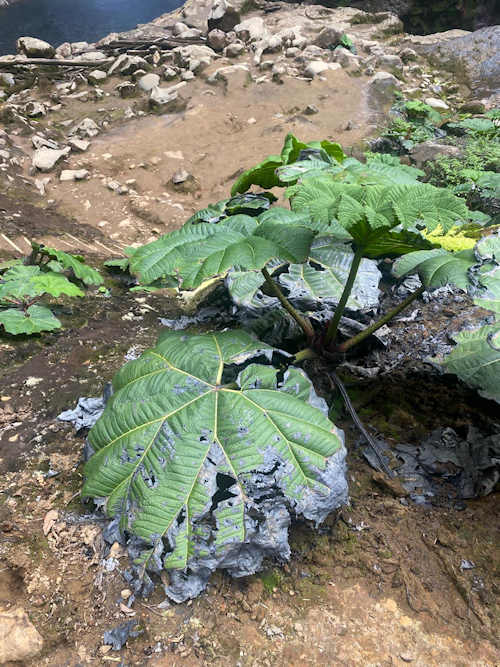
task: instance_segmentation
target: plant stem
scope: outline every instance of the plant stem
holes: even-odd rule
[[[299,363],[303,361],[308,360],[314,359],[318,357],[318,354],[314,350],[310,348],[305,349],[301,350],[295,354],[294,359],[295,363]]]
[[[395,308],[387,313],[385,316],[356,335],[341,344],[337,348],[339,352],[345,352],[365,339],[383,326],[403,310],[409,306],[413,301],[425,291],[425,287],[422,286],[410,295],[400,304]]]
[[[312,339],[314,336],[314,330],[308,318],[303,316],[295,309],[282,292],[276,282],[272,278],[267,269],[263,267],[262,272],[267,284],[272,292],[279,300],[284,309],[287,311],[305,333],[308,339]]]
[[[337,336],[338,327],[346,305],[354,284],[362,257],[362,248],[357,248],[354,255],[348,277],[338,305],[336,309],[333,317],[330,323],[326,334],[324,344],[327,349]]]

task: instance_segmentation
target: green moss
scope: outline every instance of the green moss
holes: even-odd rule
[[[263,584],[265,591],[269,594],[274,593],[274,589],[278,589],[282,586],[284,578],[283,573],[276,569],[266,571],[260,574],[260,578]]]

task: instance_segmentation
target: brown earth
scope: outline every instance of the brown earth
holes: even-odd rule
[[[375,485],[371,470],[354,448],[358,436],[343,417],[349,449],[351,504],[318,531],[302,523],[291,527],[292,558],[288,564],[268,563],[266,572],[237,581],[217,573],[205,594],[192,602],[164,607],[160,586],[149,600],[137,600],[129,612],[120,605],[127,559],[119,549],[113,548],[120,567],[109,573],[103,567],[103,545],[98,522],[78,496],[82,481],[82,438],[55,420],[57,413],[74,405],[79,396],[97,396],[123,362],[127,350],[142,351],[156,339],[159,316],[176,316],[177,305],[163,296],[134,294],[107,278],[111,295],[64,302],[58,312],[66,328],[60,332],[27,339],[6,336],[0,340],[0,607],[23,607],[46,642],[42,653],[25,665],[103,665],[108,664],[190,666],[211,664],[256,667],[272,665],[498,665],[498,503],[495,495],[469,503],[463,512],[443,507],[424,508],[402,503],[397,491]],[[54,171],[44,200],[26,186],[27,168],[13,181],[3,181],[0,191],[0,252],[7,257],[28,251],[31,238],[68,250],[80,250],[96,265],[128,244],[142,243],[179,226],[196,208],[225,197],[238,171],[279,150],[288,130],[307,140],[328,138],[355,147],[369,132],[364,80],[335,70],[323,81],[288,80],[284,86],[270,82],[250,85],[244,73],[231,79],[228,87],[212,87],[198,79],[189,85],[189,105],[184,114],[142,117],[124,123],[126,105],[140,111],[143,101],[104,97],[92,113],[84,103],[69,103],[59,121],[96,114],[110,119],[110,130],[93,141],[89,153],[71,157],[63,168],[90,168],[92,179],[79,183],[60,183]],[[354,381],[348,389],[367,424],[393,442],[402,437],[413,443],[440,424],[460,428],[469,422],[481,424],[495,417],[494,406],[486,401],[471,402],[472,392],[435,380],[414,372],[410,351],[400,344],[393,354],[408,354],[396,380]],[[103,632],[130,619],[136,619],[143,633],[119,653],[104,648]],[[174,191],[168,181],[180,167],[192,173],[201,187],[193,194]],[[122,183],[134,178],[137,196],[112,193],[102,181],[109,176]],[[331,399],[324,367],[313,371],[320,390]],[[430,307],[423,312],[426,328],[439,326]],[[403,326],[411,349],[421,329]],[[302,113],[308,104],[315,104],[321,112],[310,117]],[[42,120],[41,125],[57,134],[57,124]],[[474,562],[473,570],[461,570],[462,559]]]

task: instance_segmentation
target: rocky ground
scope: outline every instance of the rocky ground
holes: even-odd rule
[[[156,337],[158,316],[176,316],[178,306],[157,295],[133,295],[110,281],[110,294],[62,306],[63,331],[34,340],[0,339],[0,462],[5,472],[0,481],[0,605],[9,641],[0,662],[17,658],[26,665],[127,664],[184,665],[219,664],[243,665],[362,664],[387,665],[495,665],[500,660],[496,640],[498,583],[494,497],[469,502],[462,512],[446,506],[425,509],[407,503],[399,488],[380,487],[358,452],[350,455],[351,505],[319,534],[304,525],[294,526],[291,536],[292,560],[282,568],[271,562],[264,574],[236,581],[218,574],[206,594],[190,604],[166,606],[160,592],[127,608],[126,561],[118,545],[106,554],[98,525],[80,503],[82,437],[56,421],[57,414],[83,396],[97,396],[126,356],[146,348]],[[495,106],[497,27],[471,34],[461,31],[419,37],[403,34],[401,21],[394,13],[370,14],[354,9],[268,3],[247,13],[208,1],[187,3],[182,9],[126,34],[109,36],[97,44],[46,45],[26,38],[19,45],[19,55],[0,58],[0,258],[28,253],[31,239],[85,255],[94,265],[177,227],[194,211],[225,196],[240,171],[279,150],[287,131],[305,140],[331,138],[358,154],[376,133],[397,91],[442,110],[475,104],[477,109]],[[424,378],[421,366],[415,367],[413,350],[393,348],[402,370],[397,388],[389,381],[354,381],[356,406],[385,437],[414,441],[441,425],[463,430],[469,421],[484,427],[494,417],[490,404],[459,388]],[[412,342],[425,330],[447,326],[458,314],[452,301],[437,314],[429,304],[417,323],[401,323]],[[118,653],[102,635],[126,621],[137,621],[141,634]],[[52,66],[19,62],[44,57],[72,66]],[[346,33],[358,50],[333,49]],[[317,368],[318,381],[325,393],[324,369]],[[401,388],[415,399],[401,405]],[[349,444],[353,448],[357,435],[348,429]],[[468,47],[454,50],[457,37]],[[440,410],[427,397],[439,396]]]

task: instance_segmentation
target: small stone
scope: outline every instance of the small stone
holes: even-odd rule
[[[460,106],[459,111],[463,113],[479,114],[483,114],[485,111],[485,105],[480,101],[475,100],[471,100],[466,102]]]
[[[112,181],[108,181],[106,185],[109,190],[114,192],[118,192],[119,188],[120,190],[121,185],[120,183],[114,180],[110,180]]]
[[[76,138],[72,137],[74,138],[69,139],[68,144],[74,152],[79,152],[81,153],[87,151],[90,145],[90,142],[86,140]]]
[[[318,107],[313,104],[310,104],[304,109],[304,113],[307,115],[313,115],[319,113],[319,111]]]
[[[100,654],[105,655],[111,651],[112,647],[112,645],[108,645],[106,644],[101,646],[100,645],[99,650]]]
[[[154,87],[159,85],[160,81],[160,77],[156,74],[153,73],[146,74],[137,80],[138,85],[140,89],[146,92],[150,92]]]
[[[178,90],[176,86],[173,86],[169,88],[156,87],[152,89],[149,100],[149,104],[153,108],[160,110],[165,113],[171,113],[183,111],[188,103],[178,94]]]
[[[121,98],[130,98],[134,96],[136,91],[136,85],[129,81],[116,85],[116,90]]]
[[[88,82],[94,85],[102,82],[107,79],[107,73],[101,70],[96,69],[96,70],[91,71],[87,76],[87,78]]]
[[[13,74],[12,73],[4,72],[0,72],[0,84],[6,86],[11,87],[15,85],[15,79]]]
[[[25,105],[24,110],[27,115],[32,118],[41,117],[46,116],[46,109],[45,105],[39,102],[31,101]]]
[[[96,136],[99,132],[99,128],[95,122],[95,121],[90,118],[84,118],[80,123],[73,127],[70,133],[72,135],[77,134],[81,137],[92,137]]]
[[[132,594],[132,591],[128,589],[123,589],[120,594],[122,598],[122,599],[126,600],[130,598]]]
[[[213,50],[218,52],[222,51],[225,47],[227,42],[226,35],[223,31],[218,29],[214,29],[209,32],[207,36],[207,43]]]
[[[188,71],[183,71],[181,74],[181,80],[184,81],[190,81],[194,79],[195,77],[195,75],[193,71],[187,70]]]
[[[426,104],[436,110],[449,110],[450,107],[442,100],[438,98],[429,97],[424,100]]]
[[[235,58],[242,54],[245,49],[245,45],[240,41],[235,41],[227,46],[224,50],[224,55],[230,58]]]
[[[90,175],[89,171],[85,169],[78,170],[63,170],[60,175],[60,182],[71,181],[78,181],[87,179]]]
[[[323,73],[329,69],[329,64],[323,61],[316,60],[310,62],[306,67],[304,72],[304,76],[311,79],[318,75]]]
[[[407,663],[413,662],[414,658],[414,657],[412,654],[408,653],[400,653],[399,655],[400,659]]]
[[[314,45],[318,46],[323,49],[332,49],[336,47],[340,42],[343,35],[342,31],[336,29],[332,27],[324,27],[320,32],[314,41]]]
[[[163,72],[163,78],[168,81],[169,81],[176,78],[177,76],[177,71],[173,68],[169,66],[165,66]]]

